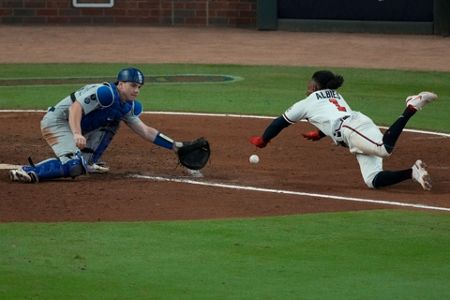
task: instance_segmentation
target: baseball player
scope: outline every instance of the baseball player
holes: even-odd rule
[[[35,164],[29,159],[30,165],[26,165],[16,170],[10,170],[10,180],[19,182],[32,183],[59,178],[69,177],[73,178],[88,173],[106,173],[110,169],[100,163],[100,158],[111,142],[119,127],[121,121],[127,124],[133,131],[146,140],[164,148],[175,151],[182,146],[182,142],[177,142],[155,129],[144,124],[139,117],[142,111],[142,104],[136,100],[144,83],[144,75],[139,69],[129,67],[121,70],[118,74],[115,82],[107,83],[89,84],[70,94],[54,106],[50,107],[41,122],[41,130],[43,137],[52,148],[56,156]]]
[[[394,149],[397,140],[409,119],[427,104],[437,99],[437,95],[430,92],[423,92],[414,96],[409,96],[406,100],[406,108],[402,114],[383,135],[379,129],[370,118],[363,114],[352,110],[343,97],[337,90],[343,84],[344,78],[325,69],[314,73],[307,86],[307,97],[295,103],[279,117],[273,120],[261,136],[254,136],[250,138],[250,142],[260,148],[264,147],[285,128],[303,119],[314,125],[318,129],[302,134],[306,139],[316,141],[326,136],[330,137],[335,143],[348,148],[357,158],[364,181],[369,188],[379,188],[391,185],[410,179],[419,183],[424,190],[431,190],[431,179],[426,169],[426,165],[420,160],[416,161],[412,167],[404,170],[392,171],[383,170],[383,158],[390,156]]]

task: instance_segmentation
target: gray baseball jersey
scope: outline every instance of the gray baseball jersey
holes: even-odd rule
[[[104,84],[90,84],[83,87],[63,99],[54,106],[50,107],[41,122],[41,130],[44,138],[52,148],[56,155],[63,163],[67,160],[66,155],[79,151],[75,144],[70,126],[68,120],[70,107],[75,100],[82,105],[83,113],[81,123],[82,133],[87,139],[87,145],[95,147],[96,140],[100,140],[99,134],[95,134],[102,128],[108,126],[114,126],[118,127],[119,122],[122,120],[128,123],[140,122],[139,115],[142,110],[141,104],[137,101],[121,101],[116,88],[114,84],[102,83]],[[104,86],[110,87],[114,95],[111,101],[107,103],[101,101],[97,91]]]

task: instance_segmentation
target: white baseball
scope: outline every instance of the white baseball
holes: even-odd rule
[[[249,162],[253,164],[255,164],[259,163],[259,159],[260,160],[258,155],[254,154],[249,157]]]

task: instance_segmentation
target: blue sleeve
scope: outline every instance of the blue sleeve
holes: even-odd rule
[[[262,137],[265,142],[268,142],[279,134],[282,130],[290,125],[283,117],[284,116],[280,116],[272,121],[272,122],[266,129]]]

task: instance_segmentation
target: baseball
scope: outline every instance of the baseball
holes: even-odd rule
[[[257,164],[258,163],[260,159],[259,159],[258,155],[254,154],[249,157],[249,162],[253,164]]]

